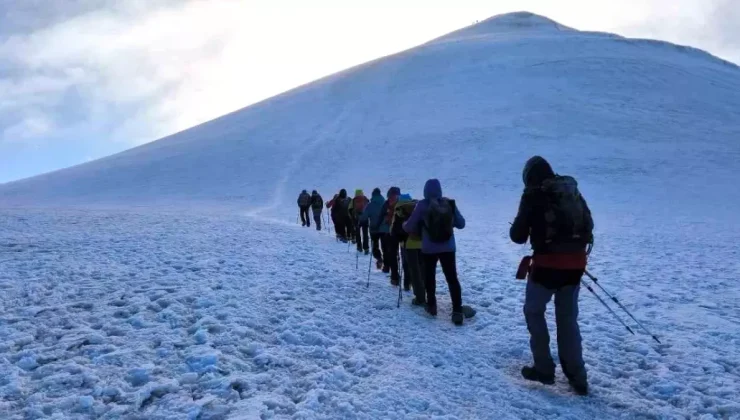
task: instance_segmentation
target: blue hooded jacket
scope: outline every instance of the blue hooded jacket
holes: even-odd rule
[[[372,193],[370,203],[366,207],[361,216],[359,221],[369,221],[369,229],[371,233],[378,233],[380,217],[379,217],[381,209],[386,199],[382,195],[379,189],[376,188]]]
[[[424,186],[424,199],[418,203],[408,221],[404,223],[403,227],[408,233],[421,234],[422,238],[422,253],[427,254],[433,254],[455,252],[456,248],[455,238],[454,233],[448,241],[440,243],[432,242],[424,226],[424,221],[429,205],[429,200],[442,198],[442,190],[440,182],[436,179],[429,179]],[[466,223],[457,206],[455,206],[455,212],[453,226],[458,229],[463,229]]]

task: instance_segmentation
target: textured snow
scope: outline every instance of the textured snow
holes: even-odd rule
[[[739,203],[740,69],[698,50],[663,43],[574,31],[541,17],[522,13],[498,17],[397,55],[352,69],[171,137],[111,157],[47,175],[0,186],[0,418],[294,419],[613,418],[740,418]],[[559,172],[576,175],[595,215],[597,244],[591,265],[594,275],[664,342],[660,346],[643,333],[629,335],[585,289],[582,294],[581,323],[592,396],[574,397],[560,373],[555,387],[532,384],[519,378],[519,368],[531,360],[522,312],[524,284],[512,278],[525,249],[508,243],[508,224],[517,208],[523,162],[534,152],[548,157]],[[469,224],[458,236],[458,261],[464,301],[479,310],[462,328],[450,323],[449,298],[443,280],[438,287],[440,315],[435,321],[412,309],[408,293],[397,310],[397,293],[375,269],[366,288],[368,259],[362,255],[356,271],[354,252],[325,233],[296,226],[295,196],[302,188],[318,188],[326,198],[339,188],[386,189],[392,184],[419,197],[426,178],[439,177],[447,194],[456,198]]]

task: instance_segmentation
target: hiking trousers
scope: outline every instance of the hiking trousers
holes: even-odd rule
[[[322,213],[322,209],[313,209],[313,216],[316,226],[316,230],[320,231],[322,228],[322,218],[321,220]]]
[[[307,226],[310,227],[309,207],[299,207],[300,211],[300,215],[301,221],[303,226]]]
[[[383,263],[383,255],[381,251],[381,241],[382,233],[371,233],[372,250],[372,254],[376,261]]]
[[[356,239],[357,237],[357,251],[368,251],[370,247],[369,241],[368,234],[369,227],[367,222],[361,222],[356,225],[355,234]]]
[[[426,290],[427,304],[431,306],[436,306],[436,273],[437,261],[441,264],[448,286],[452,303],[453,312],[462,312],[462,306],[461,286],[457,275],[456,266],[456,256],[455,252],[446,252],[448,253],[428,254],[423,254],[423,276]]]
[[[570,380],[580,384],[587,384],[587,375],[582,354],[582,341],[577,320],[579,311],[578,303],[580,284],[565,285],[555,289],[548,288],[536,281],[537,277],[549,276],[578,277],[582,276],[582,270],[567,270],[539,269],[535,268],[531,278],[527,281],[524,312],[526,322],[530,335],[530,345],[534,360],[534,366],[537,371],[545,375],[554,375],[555,367],[550,351],[550,338],[545,316],[546,307],[554,294],[557,335],[558,354],[563,372]]]
[[[344,220],[340,217],[336,216],[332,216],[335,230],[336,236],[341,239],[347,239],[346,233],[346,229],[344,224]]]
[[[404,275],[408,277],[412,287],[414,295],[417,301],[420,302],[426,301],[426,296],[425,287],[422,274],[421,251],[420,249],[411,249],[403,248],[404,258],[407,270]]]
[[[397,282],[400,280],[398,254],[399,245],[398,241],[389,234],[385,234],[381,239],[383,248],[384,266],[390,268],[391,278],[392,282]]]

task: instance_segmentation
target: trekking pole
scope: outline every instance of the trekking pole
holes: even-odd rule
[[[626,324],[616,313],[612,308],[608,306],[606,302],[597,294],[589,284],[582,280],[581,279],[581,283],[600,301],[612,314],[616,318],[631,334],[635,335],[634,331],[628,326]]]
[[[662,344],[658,338],[648,330],[627,310],[621,303],[618,299],[611,294],[604,288],[601,285],[596,277],[586,270],[585,273],[600,289],[630,317],[636,324],[656,341],[660,344]]]
[[[356,252],[356,271],[358,270],[359,266],[359,252]]]
[[[369,288],[370,280],[371,268],[373,256],[371,253],[369,260],[368,270],[367,281],[367,286],[365,287]]]
[[[397,250],[397,270],[399,278],[398,283],[399,292],[398,297],[397,308],[400,308],[400,306],[402,299],[402,290],[403,278],[401,275],[402,269],[401,264],[400,247],[400,243],[399,246]]]

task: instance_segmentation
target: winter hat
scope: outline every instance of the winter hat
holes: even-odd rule
[[[347,193],[346,189],[341,189],[339,193],[339,197],[341,198],[345,198],[347,197]]]
[[[318,195],[318,194],[317,190],[313,190],[312,193],[312,195]]]
[[[356,197],[363,196],[364,194],[363,190],[361,189],[356,189],[355,191],[355,195]]]
[[[397,196],[401,194],[401,191],[399,187],[392,187],[388,190],[387,195],[389,197],[395,195]]]
[[[381,190],[377,187],[373,189],[372,193],[372,197],[381,195]]]

